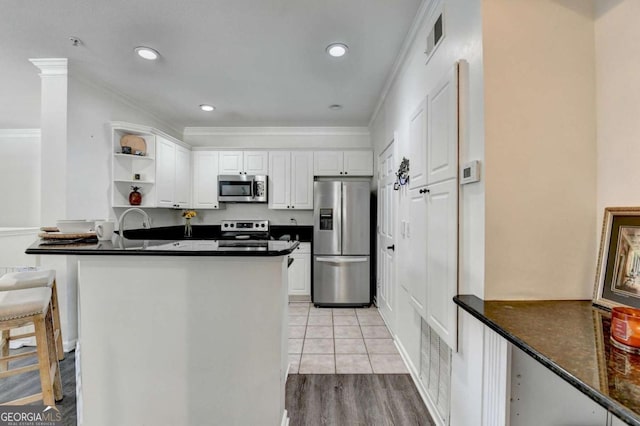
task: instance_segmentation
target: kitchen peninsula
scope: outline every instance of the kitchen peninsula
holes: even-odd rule
[[[27,254],[78,256],[79,343],[77,353],[78,422],[85,425],[263,424],[270,425],[287,424],[287,415],[284,407],[285,383],[288,367],[287,342],[287,276],[288,256],[299,244],[295,241],[269,241],[257,247],[238,247],[215,240],[133,240],[114,237],[113,241],[76,245],[42,245],[38,241],[27,249]]]

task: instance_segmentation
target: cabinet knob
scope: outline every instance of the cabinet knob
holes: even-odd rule
[[[295,208],[295,206],[291,206],[291,208]]]
[[[343,172],[339,172],[341,176],[343,173]]]
[[[345,171],[344,173],[345,175],[349,173]]]

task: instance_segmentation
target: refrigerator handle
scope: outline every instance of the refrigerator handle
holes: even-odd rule
[[[318,262],[341,263],[351,263],[366,262],[368,261],[368,257],[347,257],[349,258],[341,257],[315,257]]]

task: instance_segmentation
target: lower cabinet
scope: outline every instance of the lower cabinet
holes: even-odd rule
[[[311,284],[311,244],[308,242],[301,242],[299,246],[289,256],[294,260],[288,270],[289,290],[289,295],[302,296],[310,296]]]

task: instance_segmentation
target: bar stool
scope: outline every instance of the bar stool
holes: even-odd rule
[[[33,325],[35,329],[36,345],[36,351],[0,357],[0,361],[4,363],[37,355],[38,363],[15,368],[0,372],[0,379],[32,371],[39,370],[41,389],[40,393],[3,403],[3,405],[22,405],[42,400],[45,405],[54,406],[55,402],[62,399],[62,387],[58,361],[55,347],[51,306],[51,289],[46,287],[34,288],[0,292],[0,330],[5,331],[29,325]]]
[[[15,272],[6,274],[0,277],[0,292],[13,290],[42,287],[49,287],[52,291],[51,298],[54,332],[58,360],[64,359],[64,355],[57,293],[56,280],[56,275],[54,270],[43,270],[39,271]],[[2,348],[1,356],[8,355],[9,341],[33,336],[33,333],[29,333],[15,336],[10,336],[8,331],[3,331],[0,341]],[[0,371],[4,365],[0,364]]]

